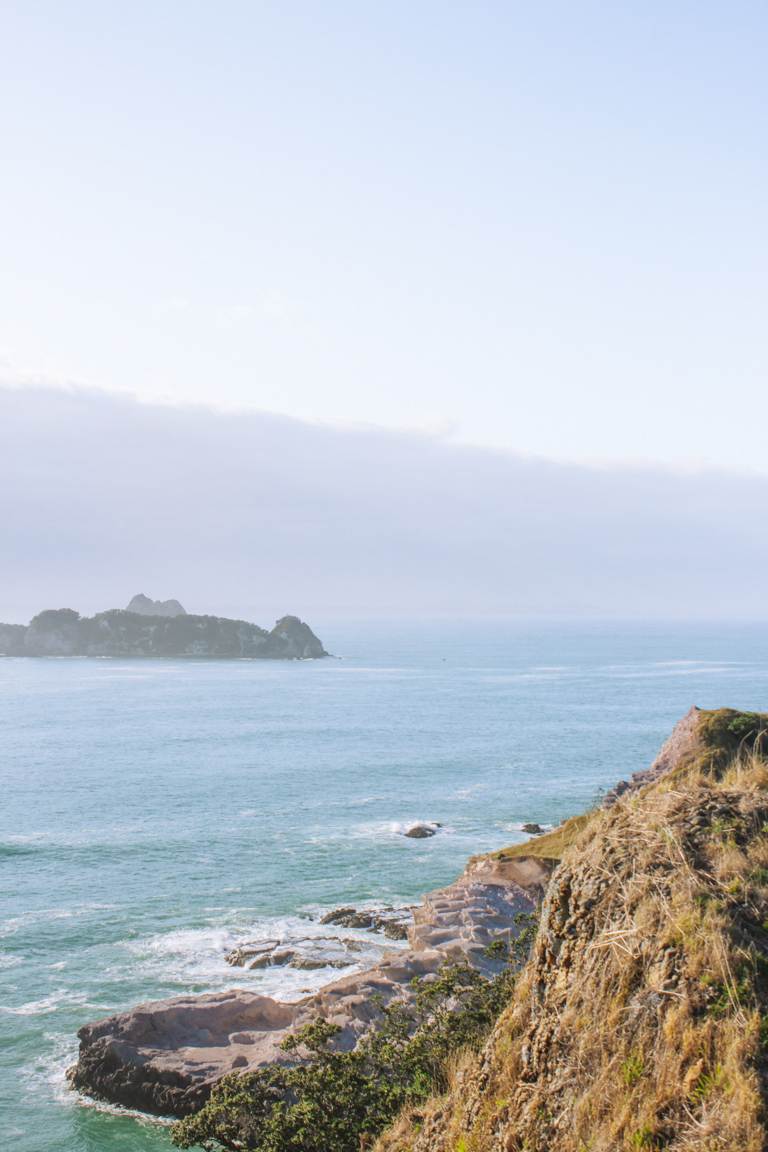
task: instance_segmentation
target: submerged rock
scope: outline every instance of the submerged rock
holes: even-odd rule
[[[256,967],[259,960],[263,957],[272,955],[280,945],[280,941],[275,940],[260,942],[247,942],[232,949],[225,957],[226,962],[232,966],[239,967]]]
[[[325,937],[309,937],[288,943],[282,941],[248,942],[234,948],[225,958],[227,963],[233,966],[257,970],[277,966],[284,966],[304,970],[317,970],[326,967],[338,969],[351,966],[358,962],[358,955],[363,946],[359,940],[329,936]]]
[[[540,824],[533,822],[522,824],[522,831],[528,834],[535,835],[540,835],[544,833],[544,829]]]

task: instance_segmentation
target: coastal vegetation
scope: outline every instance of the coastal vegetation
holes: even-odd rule
[[[415,998],[380,1006],[380,1019],[352,1051],[338,1051],[331,1046],[340,1029],[322,1017],[302,1027],[282,1042],[284,1051],[303,1058],[296,1064],[275,1064],[252,1073],[229,1075],[216,1086],[203,1109],[179,1122],[173,1129],[173,1142],[180,1148],[247,1148],[259,1152],[355,1152],[372,1145],[373,1139],[405,1109],[423,1104],[432,1093],[448,1089],[457,1061],[479,1048],[511,995],[516,967],[533,934],[527,922],[511,950],[501,938],[494,953],[508,961],[502,972],[488,979],[466,964],[446,964],[433,980],[415,980]]]
[[[695,736],[658,777],[641,780],[614,803],[500,855],[500,859],[559,859],[546,893],[539,924],[525,923],[510,955],[502,938],[488,945],[488,954],[510,962],[491,980],[464,966],[447,966],[420,989],[410,1007],[382,1006],[378,1023],[351,1052],[334,1049],[335,1026],[322,1018],[290,1035],[283,1048],[300,1062],[227,1077],[217,1085],[203,1109],[175,1125],[173,1139],[178,1146],[281,1152],[608,1152],[763,1152],[768,1136],[768,716],[725,710],[695,714]]]

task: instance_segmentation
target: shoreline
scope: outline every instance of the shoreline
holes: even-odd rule
[[[425,894],[414,910],[405,948],[386,953],[376,965],[324,985],[319,991],[294,1001],[282,1001],[243,989],[173,998],[140,1004],[129,1010],[81,1027],[78,1062],[66,1073],[72,1087],[83,1094],[147,1114],[182,1117],[201,1109],[217,1081],[232,1072],[246,1072],[297,1059],[286,1054],[281,1044],[290,1033],[321,1016],[340,1029],[331,1046],[349,1052],[375,1024],[381,1005],[413,997],[412,981],[432,977],[447,962],[464,962],[486,976],[498,974],[506,964],[489,946],[501,938],[511,942],[522,930],[517,917],[534,913],[542,903],[563,850],[589,818],[589,812],[569,819],[554,830],[511,848],[470,858],[462,873],[450,885]],[[696,737],[700,712],[693,707],[676,726],[650,767],[615,785],[600,805],[606,809],[670,771],[690,749]]]
[[[405,947],[390,947],[376,964],[323,985],[318,991],[294,1000],[280,1000],[241,988],[152,1001],[84,1026],[79,1030],[80,1048],[77,1063],[67,1071],[68,1083],[81,1095],[135,1112],[156,1116],[184,1116],[201,1108],[216,1081],[232,1071],[245,1072],[288,1059],[280,1046],[287,1034],[320,1014],[341,1028],[335,1044],[349,1051],[376,1021],[378,1004],[411,997],[411,980],[431,977],[446,962],[463,962],[490,976],[499,972],[504,964],[486,949],[501,936],[512,940],[521,930],[514,917],[532,913],[539,904],[552,868],[534,856],[503,860],[496,855],[471,857],[462,873],[451,884],[425,894],[414,910]]]

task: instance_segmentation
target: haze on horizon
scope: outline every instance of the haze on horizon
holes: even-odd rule
[[[0,183],[0,379],[12,386],[71,384],[155,399],[272,412],[296,418],[439,434],[450,440],[568,462],[637,461],[767,472],[768,344],[765,338],[767,33],[768,9],[758,2],[601,3],[361,4],[225,0],[215,6],[171,0],[116,5],[40,0],[0,8],[3,179]]]
[[[768,619],[764,574],[768,567],[768,537],[764,531],[768,478],[707,471],[684,473],[656,469],[588,468],[453,444],[436,436],[315,425],[277,416],[150,405],[104,392],[0,388],[0,519],[3,555],[0,567],[0,621],[24,623],[44,607],[72,607],[85,614],[124,605],[138,591],[159,599],[177,597],[188,611],[243,617],[268,626],[286,611],[301,615],[322,633],[324,621],[339,618],[560,615]]]

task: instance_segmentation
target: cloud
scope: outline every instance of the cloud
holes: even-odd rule
[[[156,596],[177,596],[190,609],[234,612],[268,621],[285,610],[304,614],[395,615],[557,613],[698,616],[767,616],[761,574],[768,564],[768,541],[761,529],[768,503],[768,478],[711,473],[679,474],[646,468],[587,468],[464,447],[422,434],[313,425],[274,415],[143,404],[126,395],[38,388],[0,390],[0,514],[4,559],[0,572],[0,618],[24,619],[44,606],[68,606],[89,611],[122,603],[141,588]]]

